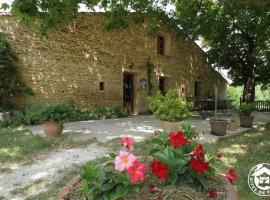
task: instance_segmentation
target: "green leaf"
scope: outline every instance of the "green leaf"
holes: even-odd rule
[[[213,176],[217,173],[216,172],[215,168],[209,167],[207,170],[208,173],[212,176]]]
[[[163,145],[163,142],[158,138],[154,137],[151,141],[151,144]]]
[[[151,149],[148,153],[149,156],[151,156],[156,153],[160,151],[160,149]]]
[[[99,185],[102,185],[106,179],[105,173],[102,168],[98,168],[97,174],[98,178]]]
[[[203,186],[205,189],[208,185],[208,181],[206,177],[201,175],[197,175],[197,177],[200,182]]]
[[[166,147],[164,151],[165,155],[167,158],[169,166],[172,166],[173,168],[174,164],[176,158],[174,157],[174,153],[173,149],[169,148],[171,147]]]
[[[130,185],[129,184],[128,189],[129,194],[131,191],[131,193],[135,193],[139,192],[139,188],[135,185]]]
[[[114,159],[114,158],[118,155],[114,153],[110,153],[109,156]]]
[[[175,170],[170,169],[169,173],[168,174],[168,181],[172,183],[172,184],[176,184],[175,183],[177,179],[177,171]]]
[[[159,161],[165,164],[168,164],[168,162],[167,158],[165,154],[161,152],[158,152],[154,154],[154,157]]]
[[[104,184],[100,187],[101,191],[108,191],[112,189],[115,185],[116,184],[111,184],[107,183],[105,184]]]
[[[119,175],[116,179],[116,182],[119,183],[120,183],[126,186],[129,185],[129,178],[125,175],[121,175],[123,174]]]
[[[122,185],[118,185],[115,192],[113,192],[110,196],[110,200],[117,200],[122,197],[125,197],[126,196],[128,191],[127,187],[126,187]]]
[[[91,163],[90,164],[86,164],[83,168],[83,173],[81,175],[82,178],[88,180],[92,179],[96,179],[97,177],[97,166]]]

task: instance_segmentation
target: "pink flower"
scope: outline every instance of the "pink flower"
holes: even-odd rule
[[[121,145],[127,148],[129,152],[130,150],[131,152],[134,142],[135,144],[135,140],[133,138],[129,137],[126,137],[122,138],[122,140],[118,143]]]
[[[139,180],[144,181],[144,171],[146,170],[146,166],[141,164],[137,161],[135,161],[131,167],[127,169],[128,174],[130,174],[131,178],[131,183],[134,184]]]
[[[120,172],[121,172],[131,167],[136,160],[136,157],[132,154],[129,152],[124,151],[120,151],[119,155],[115,157],[115,170],[119,171]]]

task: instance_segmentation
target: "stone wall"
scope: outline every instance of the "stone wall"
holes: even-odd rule
[[[24,27],[18,24],[12,16],[0,16],[0,30],[6,34],[6,39],[17,57],[18,70],[22,78],[34,91],[34,97],[28,98],[21,98],[16,100],[17,105],[21,106],[41,104],[48,102],[61,102],[69,100],[73,100],[78,107],[88,109],[88,108],[108,106],[122,106],[123,102],[123,72],[129,72],[134,74],[135,99],[135,113],[147,111],[147,91],[140,88],[140,79],[147,79],[147,62],[151,62],[155,66],[153,72],[153,92],[157,91],[158,87],[158,80],[160,76],[165,77],[166,89],[171,88],[177,88],[181,85],[185,87],[186,96],[194,96],[194,87],[195,81],[202,81],[202,96],[208,93],[206,86],[206,76],[211,72],[206,62],[205,53],[194,43],[178,32],[171,30],[164,25],[160,34],[165,36],[167,42],[166,49],[166,56],[157,55],[157,38],[147,36],[147,24],[134,24],[126,29],[120,29],[108,31],[102,31],[99,26],[105,18],[100,14],[80,14],[74,26],[64,26],[56,30],[49,31],[47,38],[41,38],[36,35],[34,31]],[[99,85],[101,81],[105,83],[105,91],[99,91]],[[220,94],[221,98],[226,95],[226,88],[225,85]],[[130,68],[131,63],[134,66]]]

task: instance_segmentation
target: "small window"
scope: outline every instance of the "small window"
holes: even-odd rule
[[[104,89],[105,85],[104,82],[100,82],[100,91],[104,91],[105,87]]]
[[[163,55],[165,54],[165,38],[159,35],[157,37],[157,50],[158,54]]]

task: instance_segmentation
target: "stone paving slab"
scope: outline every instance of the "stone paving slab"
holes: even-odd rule
[[[137,116],[133,116],[126,118],[115,119],[101,120],[96,120],[75,122],[65,123],[64,128],[63,134],[75,141],[82,141],[91,139],[95,137],[99,142],[105,142],[111,139],[124,136],[129,136],[133,137],[138,141],[142,140],[152,135],[155,130],[163,130],[163,124],[158,120],[154,119],[154,117],[149,115],[141,115]],[[196,119],[185,120],[197,129],[197,130],[206,132],[203,139],[209,142],[213,142],[217,140],[221,136],[215,136],[210,133],[210,127],[209,118],[204,120],[198,118]],[[254,112],[253,114],[255,117],[254,122],[254,126],[256,126],[270,122],[270,112]],[[46,137],[40,125],[35,126],[27,126],[34,134]],[[241,128],[237,131],[227,131],[226,137],[248,130],[250,128]],[[237,114],[229,113],[229,116],[222,115],[220,118],[227,119],[233,119],[239,121]]]

